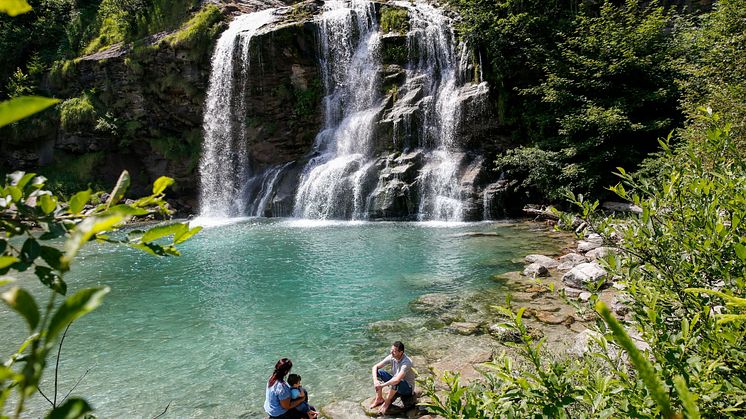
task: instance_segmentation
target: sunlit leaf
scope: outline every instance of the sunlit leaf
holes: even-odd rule
[[[91,189],[86,189],[88,190],[78,192],[70,198],[68,203],[69,207],[69,212],[73,214],[80,214],[90,199],[92,193]]]
[[[38,307],[32,295],[22,288],[14,287],[0,296],[0,298],[12,309],[21,315],[26,321],[29,326],[30,330],[34,330],[38,324],[40,316]]]
[[[46,417],[46,419],[75,419],[87,417],[88,414],[93,411],[92,407],[84,400],[79,398],[70,398],[61,405],[53,409]]]
[[[0,287],[5,286],[14,282],[16,282],[16,280],[15,278],[7,277],[2,277],[4,278],[0,278]]]
[[[68,324],[98,307],[102,302],[103,297],[111,290],[108,286],[101,288],[89,288],[79,291],[66,299],[62,305],[57,309],[48,326],[45,341],[48,343],[53,342],[62,331],[66,328]]]
[[[130,216],[138,216],[150,214],[148,210],[141,208],[134,207],[130,205],[120,204],[122,205],[116,205],[111,207],[106,213],[117,213]]]
[[[187,240],[202,230],[202,226],[197,226],[179,235],[174,236],[174,244],[179,244]]]
[[[37,204],[45,214],[50,214],[56,209],[57,205],[57,198],[48,194],[44,194],[39,197]]]
[[[106,203],[107,208],[108,208],[117,203],[123,198],[126,192],[130,185],[130,179],[129,174],[125,169],[121,174],[109,198]]]
[[[746,246],[742,244],[738,243],[737,242],[734,246],[735,251],[738,258],[742,261],[746,261]]]
[[[30,116],[55,104],[61,100],[35,96],[23,96],[12,99],[8,101],[0,102],[0,127],[4,126]],[[0,9],[3,9],[1,2]],[[7,2],[13,0],[4,0]]]
[[[171,186],[175,182],[171,177],[161,176],[154,182],[153,187],[153,195],[157,195],[163,192],[167,187]]]
[[[688,389],[685,379],[681,376],[676,376],[674,379],[674,386],[682,403],[687,419],[700,419],[700,413],[696,403],[696,398]]]
[[[178,236],[185,234],[188,230],[188,225],[179,223],[175,223],[161,226],[157,226],[147,230],[141,238],[142,242],[151,242],[170,235]]]
[[[65,244],[65,254],[61,261],[63,269],[68,269],[69,265],[81,247],[95,235],[99,233],[110,229],[127,219],[122,215],[118,214],[114,214],[103,217],[93,217],[87,218],[79,224],[73,232],[71,237]]]
[[[0,256],[0,269],[4,269],[19,261],[19,259],[11,256]]]
[[[11,180],[11,185],[15,186],[20,189],[23,190],[28,183],[28,182],[32,180],[36,175],[35,173],[25,173],[21,171],[16,171],[8,176]]]

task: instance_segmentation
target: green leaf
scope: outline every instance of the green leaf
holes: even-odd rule
[[[202,226],[198,226],[186,231],[182,234],[174,236],[174,244],[179,244],[187,240],[202,230]]]
[[[53,212],[57,207],[57,198],[48,194],[44,194],[39,197],[38,204],[37,204],[45,214],[49,214]]]
[[[7,125],[27,117],[47,108],[48,107],[60,102],[60,100],[36,96],[23,96],[12,99],[8,101],[0,102],[0,127]],[[0,3],[0,10],[4,9],[3,3]],[[6,4],[13,0],[5,0]],[[19,0],[14,1],[19,2]]]
[[[47,329],[45,341],[48,344],[54,342],[58,335],[66,328],[68,324],[98,307],[102,302],[103,297],[111,290],[108,286],[101,288],[90,288],[84,289],[67,298],[54,314]]]
[[[65,295],[67,290],[67,285],[58,274],[51,269],[47,267],[41,266],[35,266],[35,274],[43,284],[61,295]]]
[[[62,223],[58,222],[52,222],[48,223],[44,223],[43,225],[45,233],[38,237],[41,240],[50,240],[56,238],[61,237],[65,235],[67,231]]]
[[[742,244],[738,243],[737,242],[734,246],[737,257],[742,261],[746,261],[746,246]]]
[[[616,342],[629,354],[631,361],[649,392],[652,399],[655,401],[664,417],[672,417],[673,413],[671,409],[671,405],[667,389],[656,373],[653,367],[647,359],[637,348],[632,340],[618,321],[611,313],[608,308],[602,301],[597,301],[595,309],[599,313],[611,330]]]
[[[40,254],[40,246],[35,239],[29,238],[24,243],[21,250],[20,255],[22,261],[26,263],[32,263]]]
[[[165,176],[161,176],[154,182],[153,187],[153,195],[157,195],[162,193],[166,188],[170,186],[174,183],[174,179]]]
[[[0,287],[7,285],[16,281],[16,279],[15,278],[7,277],[2,277],[4,278],[0,278]]]
[[[114,205],[122,199],[130,185],[130,178],[128,173],[125,169],[121,174],[113,190],[112,191],[108,200],[106,203],[106,207],[108,208],[113,205]]]
[[[12,309],[21,315],[26,321],[32,331],[35,329],[39,322],[40,316],[38,307],[32,295],[22,288],[14,287],[0,296],[1,299]]]
[[[124,215],[133,216],[138,216],[150,214],[148,210],[141,208],[137,208],[130,205],[119,204],[121,205],[116,205],[110,208],[106,213],[116,213]]]
[[[11,256],[0,256],[0,269],[4,269],[10,266],[19,261],[20,260],[16,258]]]
[[[93,411],[92,407],[84,400],[79,398],[71,398],[64,402],[62,405],[55,408],[46,416],[46,419],[74,419],[83,418]]]
[[[185,224],[177,223],[153,227],[145,232],[141,239],[145,243],[154,241],[161,238],[171,235],[180,236],[188,232],[188,226]]]
[[[69,208],[69,212],[72,214],[80,214],[90,199],[92,193],[91,189],[86,189],[88,190],[78,192],[70,198],[68,202]]]
[[[127,219],[123,215],[117,214],[101,217],[93,217],[87,218],[76,227],[72,234],[72,237],[66,241],[65,246],[66,251],[61,261],[63,270],[67,270],[73,259],[81,247],[95,235],[99,233],[110,229]]]
[[[23,192],[18,188],[14,186],[7,186],[5,189],[5,194],[10,196],[12,202],[17,202],[22,198],[23,194]]]
[[[162,246],[156,244],[148,243],[132,243],[128,245],[133,248],[141,250],[145,252],[154,256],[165,256],[166,254]]]
[[[34,173],[26,173],[22,171],[17,171],[7,176],[11,181],[11,185],[15,186],[20,189],[23,190],[28,182],[37,175]]]
[[[43,260],[51,267],[55,269],[61,269],[62,265],[61,260],[63,256],[62,252],[56,248],[48,246],[41,246],[40,251],[40,255]]]

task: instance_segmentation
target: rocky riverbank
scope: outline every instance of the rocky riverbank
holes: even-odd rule
[[[504,344],[520,339],[515,332],[501,325],[505,320],[493,306],[509,306],[514,310],[525,306],[524,322],[537,338],[546,338],[545,349],[559,356],[583,356],[592,340],[591,322],[595,316],[586,303],[595,298],[601,299],[620,316],[626,315],[626,307],[617,290],[622,288],[621,284],[616,284],[603,267],[599,260],[613,253],[613,249],[603,246],[601,236],[590,234],[577,241],[572,234],[552,231],[551,227],[536,223],[537,233],[553,235],[563,244],[557,253],[528,255],[524,258],[525,268],[519,272],[496,273],[492,278],[494,285],[467,295],[437,294],[425,294],[410,303],[411,315],[397,320],[382,320],[368,325],[369,333],[383,342],[404,340],[418,372],[418,381],[430,376],[439,376],[446,370],[460,373],[462,383],[480,379],[483,366],[503,353],[510,355],[513,349]],[[352,419],[376,416],[376,412],[368,409],[369,400],[337,401],[322,407],[323,417],[335,419]],[[415,408],[408,411],[397,409],[390,417],[430,417],[424,409]]]

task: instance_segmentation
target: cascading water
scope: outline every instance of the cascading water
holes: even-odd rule
[[[454,49],[455,40],[450,20],[438,10],[429,5],[400,2],[396,5],[407,8],[409,14],[410,30],[408,34],[408,50],[418,52],[417,56],[410,56],[409,72],[428,75],[428,83],[423,84],[424,92],[433,99],[424,103],[424,122],[419,144],[429,150],[425,156],[425,164],[419,175],[420,197],[418,216],[419,220],[432,220],[459,221],[463,219],[463,205],[460,194],[461,190],[458,179],[458,171],[461,165],[461,154],[457,152],[455,134],[459,120],[460,104],[458,100],[458,82],[459,72],[462,68],[459,58],[455,56]]]
[[[204,114],[203,127],[205,135],[199,169],[200,177],[200,215],[211,217],[234,217],[246,214],[246,200],[243,192],[251,173],[244,135],[244,121],[247,111],[243,92],[246,88],[249,74],[248,57],[251,38],[258,29],[274,20],[274,8],[237,17],[219,39],[212,60],[212,68]],[[236,63],[241,65],[239,80],[234,80]]]
[[[288,160],[252,174],[250,169],[244,120],[247,115],[244,92],[249,86],[249,41],[256,30],[273,19],[270,10],[239,17],[221,37],[216,48],[204,120],[205,143],[201,166],[201,214],[207,216],[286,215],[290,205],[294,217],[317,219],[361,219],[398,217],[406,219],[460,221],[465,218],[462,178],[468,160],[456,138],[464,115],[464,104],[480,94],[486,95],[486,84],[471,83],[480,76],[469,77],[469,53],[464,44],[457,48],[451,20],[438,9],[428,5],[403,2],[389,3],[408,12],[407,27],[396,33],[382,34],[377,23],[377,6],[369,0],[326,1],[314,22],[318,30],[318,62],[325,95],[323,99],[323,126],[316,136],[306,164],[300,167]],[[391,63],[391,42],[400,42],[405,55],[398,61]],[[240,71],[232,67],[241,64]]]
[[[326,95],[324,99],[325,119],[324,129],[316,136],[315,148],[319,155],[311,160],[304,170],[297,192],[294,215],[303,218],[364,218],[364,193],[361,185],[371,166],[371,142],[373,138],[373,125],[380,111],[379,74],[379,64],[376,58],[381,39],[377,31],[373,3],[365,1],[354,1],[350,3],[336,2],[327,2],[320,23],[321,56],[320,61]]]

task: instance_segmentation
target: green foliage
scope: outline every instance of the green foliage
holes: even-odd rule
[[[392,32],[400,34],[406,34],[409,29],[409,20],[408,11],[403,8],[386,5],[382,5],[380,11],[380,27],[383,33],[388,33]]]
[[[313,79],[306,89],[294,88],[293,90],[295,102],[294,111],[296,116],[302,119],[308,119],[317,114],[324,93],[320,79]]]
[[[88,92],[84,92],[81,96],[65,100],[60,106],[60,121],[62,128],[69,132],[84,130],[89,130],[94,127],[98,118],[98,115],[92,101],[92,93]]]
[[[0,102],[0,127],[4,126],[30,116],[59,102],[59,100],[35,96],[22,96],[4,102]]]
[[[16,16],[20,14],[26,13],[32,10],[31,6],[24,0],[0,0],[0,12],[5,13],[11,16]]]
[[[207,43],[213,39],[219,29],[218,23],[222,22],[223,18],[221,11],[215,4],[208,4],[195,14],[176,32],[170,35],[164,40],[174,47],[194,48],[200,45]]]
[[[395,64],[406,65],[408,58],[408,48],[404,45],[387,45],[383,47],[381,52],[382,56],[382,62],[385,64]]]
[[[533,416],[570,417],[742,417],[746,412],[746,226],[746,164],[726,122],[708,112],[688,130],[683,131],[687,141],[675,149],[662,140],[663,182],[642,181],[620,168],[617,174],[623,181],[610,190],[619,197],[641,207],[641,212],[622,219],[613,219],[596,213],[599,201],[589,202],[578,196],[571,199],[581,208],[581,218],[610,243],[615,243],[618,254],[605,262],[610,275],[618,276],[626,286],[630,315],[623,323],[616,319],[602,303],[595,306],[602,321],[587,354],[581,359],[555,359],[542,352],[542,342],[534,343],[522,324],[521,312],[499,309],[509,320],[504,326],[519,331],[523,339],[515,349],[526,364],[517,369],[510,358],[504,356],[494,364],[482,383],[463,389],[452,385],[445,397],[438,394],[432,382],[427,391],[435,406],[431,409],[446,417],[464,417],[459,412],[465,409],[490,417],[528,417]],[[445,401],[454,394],[471,406],[455,408]],[[646,346],[641,348],[630,337],[629,330],[635,330]]]
[[[152,194],[128,204],[121,204],[130,182],[128,173],[124,172],[108,197],[101,192],[94,193],[90,190],[80,191],[67,200],[45,189],[46,178],[32,173],[15,172],[10,175],[0,191],[4,198],[0,199],[0,273],[3,277],[0,287],[6,288],[0,298],[24,320],[29,330],[28,337],[14,354],[9,354],[0,372],[0,413],[5,414],[5,402],[14,390],[17,395],[15,418],[22,414],[26,400],[37,391],[49,355],[63,332],[72,322],[98,307],[110,289],[106,287],[81,289],[67,296],[69,288],[63,277],[71,270],[77,253],[85,244],[93,240],[101,242],[126,245],[159,256],[179,256],[176,246],[196,234],[201,228],[189,228],[187,224],[177,223],[154,226],[145,231],[137,230],[125,236],[110,236],[132,217],[153,214],[170,215],[170,211],[163,198],[165,189],[174,183],[172,179],[163,177],[154,182]],[[49,417],[81,417],[93,410],[83,399],[70,399],[60,405],[53,405]],[[49,291],[35,296],[11,277],[26,271],[31,271]],[[36,302],[39,297],[45,297],[47,303],[42,307]],[[66,238],[61,250],[58,246],[59,238]]]

